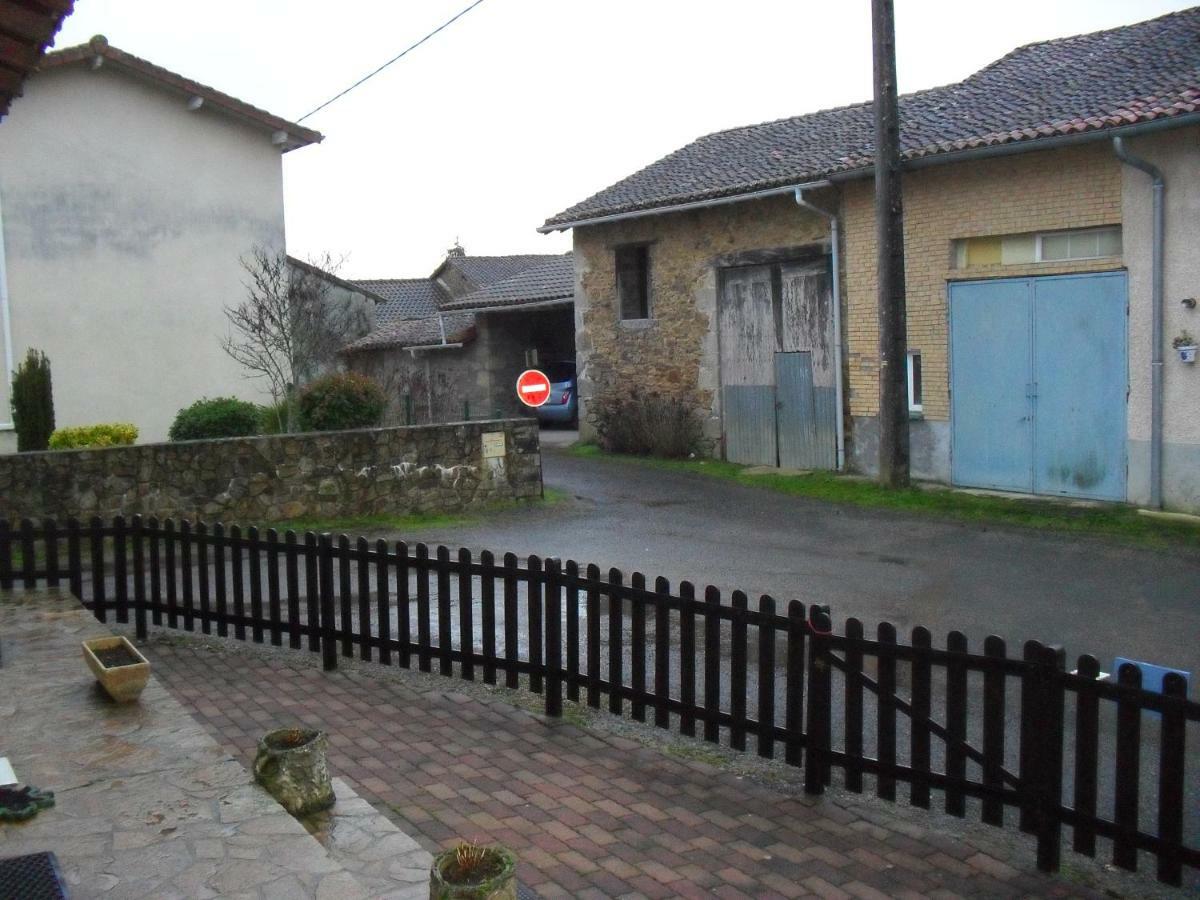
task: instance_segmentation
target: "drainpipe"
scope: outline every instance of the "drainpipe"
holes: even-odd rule
[[[13,358],[13,349],[7,278],[2,208],[0,208],[0,332],[2,332],[5,369],[5,375],[8,385],[8,395],[11,404],[13,368],[16,364]],[[0,430],[10,430],[15,427],[10,415],[6,421],[0,421]],[[9,410],[0,411],[0,416],[7,414]]]
[[[798,205],[826,219],[829,223],[831,231],[832,253],[832,290],[834,345],[836,424],[836,467],[838,471],[844,470],[845,460],[844,410],[843,401],[843,381],[840,279],[839,223],[837,215],[811,203],[804,198],[804,187],[796,187],[794,193],[795,200]]]
[[[1163,397],[1163,339],[1164,251],[1165,215],[1164,200],[1165,183],[1161,170],[1148,161],[1128,152],[1121,137],[1113,137],[1114,153],[1121,162],[1145,173],[1151,178],[1153,227],[1152,264],[1152,332],[1151,392],[1150,481],[1150,508],[1161,508],[1162,503]]]

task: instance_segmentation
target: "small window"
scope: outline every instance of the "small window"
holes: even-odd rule
[[[1107,226],[1098,228],[964,238],[953,242],[953,264],[955,268],[998,265],[1019,265],[1032,263],[1095,259],[1118,256],[1122,253],[1121,226]]]
[[[923,412],[922,395],[922,384],[921,355],[919,351],[914,351],[907,354],[908,405],[910,413],[919,413]]]
[[[617,289],[620,308],[620,319],[625,320],[649,319],[649,249],[647,245],[632,245],[617,248],[615,252]]]

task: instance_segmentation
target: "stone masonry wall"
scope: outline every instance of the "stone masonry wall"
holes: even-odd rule
[[[394,428],[141,445],[103,449],[16,454],[0,457],[0,519],[91,517],[136,514],[252,524],[300,518],[455,511],[499,500],[535,498],[541,496],[541,464],[537,425],[532,420],[501,420],[426,427]],[[504,456],[484,459],[484,434],[504,435]]]
[[[588,405],[609,392],[632,391],[682,398],[704,416],[707,436],[714,440],[720,437],[716,310],[717,270],[721,256],[740,252],[809,245],[829,240],[827,224],[798,206],[789,195],[741,203],[578,228],[574,232],[576,320],[576,347],[580,370],[581,428],[584,438],[595,436],[587,417]],[[617,305],[614,247],[630,243],[650,244],[650,319],[622,322]]]

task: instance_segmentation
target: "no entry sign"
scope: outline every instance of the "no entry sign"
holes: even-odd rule
[[[543,372],[535,369],[530,369],[522,372],[517,381],[517,394],[521,402],[530,407],[540,407],[550,398],[551,386],[549,379]]]

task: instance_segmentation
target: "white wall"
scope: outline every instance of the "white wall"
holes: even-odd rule
[[[163,440],[176,411],[200,397],[232,394],[259,401],[261,392],[221,350],[220,339],[228,330],[222,308],[245,294],[239,258],[257,243],[282,249],[284,233],[281,154],[265,128],[242,123],[212,109],[187,110],[184,98],[107,65],[93,71],[85,65],[49,70],[31,78],[0,129],[0,209],[6,250],[14,358],[20,360],[30,346],[47,352],[52,366],[57,425],[62,426],[121,420],[137,424],[141,441]],[[0,379],[0,410],[9,408],[7,379]],[[15,361],[3,360],[7,372]]]
[[[1160,167],[1165,179],[1164,378],[1164,415],[1163,492],[1165,507],[1200,512],[1200,365],[1184,365],[1169,344],[1183,328],[1200,338],[1200,305],[1190,310],[1180,302],[1185,298],[1200,298],[1200,146],[1200,127],[1188,127],[1128,140],[1128,150]],[[1129,334],[1129,501],[1145,504],[1149,498],[1149,470],[1151,339],[1152,219],[1151,178],[1136,169],[1123,167],[1122,196],[1124,254],[1128,267],[1130,311]]]

